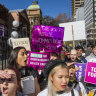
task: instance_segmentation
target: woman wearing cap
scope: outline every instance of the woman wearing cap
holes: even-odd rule
[[[66,64],[64,64],[66,63],[60,60],[50,60],[52,61],[48,61],[50,62],[46,64],[44,70],[44,74],[46,78],[47,80],[48,78],[48,87],[44,90],[40,92],[37,96],[79,96],[78,92],[75,90],[70,91],[67,86],[69,81],[69,71]]]

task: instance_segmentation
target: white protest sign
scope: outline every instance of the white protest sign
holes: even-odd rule
[[[59,27],[64,27],[65,28],[63,41],[72,41],[73,40],[72,35],[72,27],[73,25],[74,39],[75,40],[86,40],[86,36],[85,27],[85,21],[78,21],[74,22],[62,23],[61,24],[60,22]]]
[[[13,48],[20,47],[25,47],[26,49],[26,50],[30,51],[30,47],[29,38],[15,38],[17,39],[12,39]]]

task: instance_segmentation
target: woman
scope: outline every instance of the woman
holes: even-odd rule
[[[48,61],[50,62],[46,64],[44,70],[44,74],[45,76],[48,80],[48,87],[44,90],[40,92],[37,96],[79,96],[78,92],[74,90],[74,92],[72,89],[72,93],[67,86],[69,81],[69,74],[68,69],[66,64],[60,60],[50,60],[52,61]]]
[[[0,86],[2,94],[3,95],[0,95],[1,96],[25,96],[25,95],[17,91],[19,86],[20,81],[20,77],[19,72],[15,69],[8,68],[3,71],[7,73],[12,77],[8,78],[0,78]]]
[[[40,89],[39,84],[37,79],[37,75],[35,71],[32,67],[27,67],[28,56],[26,55],[28,55],[26,49],[23,47],[17,47],[13,49],[10,55],[8,62],[8,66],[14,68],[18,69],[19,71],[20,69],[22,79],[23,77],[32,76],[34,77],[35,87],[35,93],[29,94],[27,95],[30,96],[37,96],[38,92],[39,94]],[[10,78],[10,75],[5,73],[6,72],[1,71],[2,75],[1,73],[0,76],[2,78]]]

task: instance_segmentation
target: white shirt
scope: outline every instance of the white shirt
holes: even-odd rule
[[[79,83],[76,87],[75,90],[80,91],[81,91],[82,95],[83,96],[87,96],[87,94],[86,90],[84,86],[80,81]],[[80,89],[79,90],[79,88],[80,88]]]
[[[46,89],[42,91],[36,96],[47,96],[48,90],[49,89]],[[66,93],[68,92],[62,94],[58,94],[55,96],[72,96],[71,91],[70,92]],[[80,96],[78,92],[76,90],[72,90],[74,91],[74,96]]]

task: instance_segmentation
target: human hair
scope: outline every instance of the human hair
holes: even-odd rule
[[[49,53],[53,56],[56,55],[54,56],[58,57],[58,53],[54,52]]]
[[[18,65],[16,60],[18,55],[18,52],[22,49],[23,49],[27,50],[23,47],[17,47],[12,50],[8,60],[8,67],[10,67],[14,68],[19,69],[19,65]]]
[[[78,45],[78,46],[75,47],[76,50],[81,49],[83,50],[83,47]]]
[[[17,85],[17,90],[21,92],[22,92],[21,83],[21,76],[19,70],[15,68],[13,68],[10,66],[11,67],[7,67],[7,68],[3,70],[10,70],[14,71],[16,75]]]
[[[46,96],[56,96],[56,94],[55,90],[54,90],[52,85],[52,81],[48,78],[48,95]],[[59,64],[61,65],[58,65],[52,69],[50,73],[51,77],[53,77],[57,70],[61,68],[66,68],[68,71],[69,74],[69,70],[67,66],[63,64]],[[65,90],[67,93],[67,88]]]
[[[21,77],[19,70],[15,68],[9,67],[8,67],[5,69],[3,70],[13,70],[14,71],[16,75],[18,85],[20,83]]]
[[[92,47],[92,51],[93,49],[94,48],[96,47],[96,44],[93,44]]]

